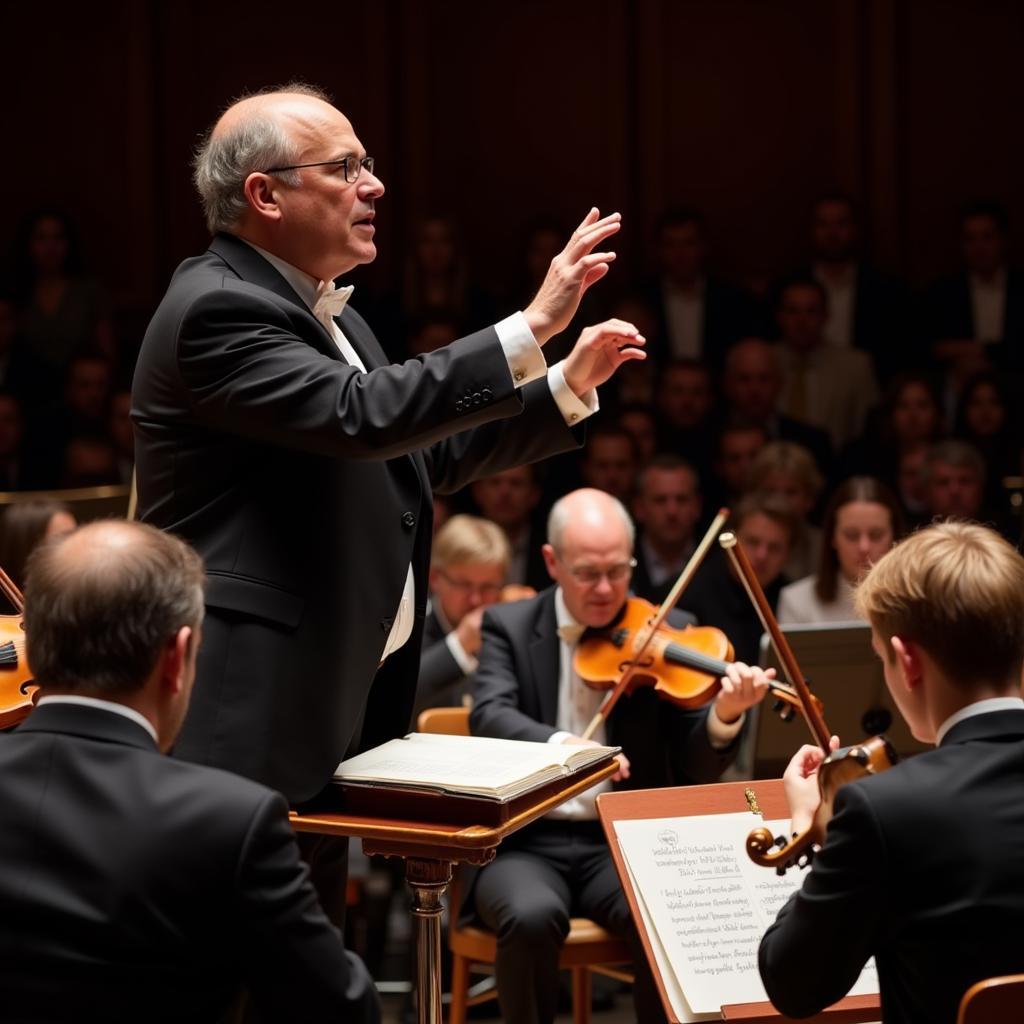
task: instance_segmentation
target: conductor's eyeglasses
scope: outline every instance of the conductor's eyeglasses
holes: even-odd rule
[[[342,159],[276,167],[268,169],[265,173],[270,174],[293,170],[323,166],[336,166],[343,167],[346,182],[353,183],[357,181],[363,168],[370,174],[374,172],[375,158],[368,156],[361,158],[354,156],[347,156]]]

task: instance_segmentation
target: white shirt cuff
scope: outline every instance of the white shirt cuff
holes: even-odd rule
[[[719,718],[714,704],[712,703],[707,720],[707,729],[710,742],[713,748],[720,749],[727,747],[739,733],[745,720],[745,713],[742,713],[734,723],[725,723]]]
[[[522,312],[517,312],[494,325],[507,362],[512,379],[516,388],[520,388],[544,375],[547,365],[540,347],[537,343]]]
[[[564,731],[556,731],[547,740],[548,743],[559,744],[563,743],[566,738],[572,735],[571,733]]]
[[[547,375],[549,389],[567,425],[573,427],[600,409],[596,389],[589,390],[580,398],[570,389],[564,379],[564,359],[549,368]]]
[[[478,666],[478,660],[469,653],[465,651],[454,630],[445,635],[445,643],[450,653],[465,675],[470,675],[475,672]]]

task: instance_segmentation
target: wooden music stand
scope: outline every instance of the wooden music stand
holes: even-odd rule
[[[672,1009],[664,982],[657,968],[651,944],[615,831],[615,821],[732,813],[752,810],[744,792],[752,790],[759,808],[766,819],[789,818],[789,813],[781,779],[774,779],[671,788],[604,793],[597,797],[597,806],[613,858],[669,1020],[674,1024],[680,1024]],[[854,1024],[880,1020],[880,1004],[878,995],[846,997],[815,1016],[804,1019],[805,1024]],[[778,1024],[792,1019],[781,1015],[768,1001],[722,1005],[722,1020],[751,1024]]]
[[[493,860],[498,846],[506,836],[532,822],[560,804],[612,776],[619,768],[613,754],[581,772],[565,777],[563,786],[555,792],[547,785],[535,804],[530,804],[501,825],[490,827],[469,822],[451,825],[420,821],[379,818],[328,812],[290,815],[291,824],[296,831],[361,838],[366,855],[398,856],[404,859],[406,880],[413,894],[412,912],[416,928],[418,1024],[441,1024],[440,947],[441,897],[452,878],[453,865],[459,863],[485,865]]]

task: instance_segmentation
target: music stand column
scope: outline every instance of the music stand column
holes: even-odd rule
[[[412,892],[412,912],[416,926],[416,943],[418,1024],[438,1024],[442,1020],[441,1003],[441,935],[442,895],[452,879],[452,864],[448,861],[417,858],[408,858],[406,862],[406,880]]]

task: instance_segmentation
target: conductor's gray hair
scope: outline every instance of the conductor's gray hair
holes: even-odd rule
[[[570,521],[571,504],[569,500],[573,494],[562,496],[552,507],[547,522],[547,542],[560,554],[564,549],[564,538],[565,530]],[[631,550],[635,541],[635,527],[632,519],[625,507],[619,500],[610,494],[605,494],[622,522],[627,534]]]
[[[254,110],[229,130],[215,136],[216,121],[204,135],[195,153],[193,163],[193,180],[201,199],[208,229],[213,233],[234,228],[246,210],[244,184],[250,173],[295,163],[298,159],[298,149],[285,130],[272,119]],[[234,99],[227,109],[244,100],[273,93],[290,93],[309,96],[329,102],[328,96],[320,89],[301,82],[292,83],[244,94]],[[278,172],[278,178],[293,187],[299,183],[299,174],[295,171]]]

